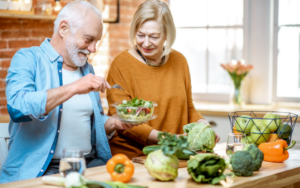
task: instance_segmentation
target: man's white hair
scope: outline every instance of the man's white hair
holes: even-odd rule
[[[90,3],[85,1],[75,1],[68,3],[59,13],[54,23],[54,33],[58,32],[58,30],[60,23],[64,20],[68,22],[70,27],[71,32],[72,34],[76,33],[76,31],[82,27],[87,14],[92,12],[96,14],[98,16],[102,24],[102,16],[100,11],[94,6]]]

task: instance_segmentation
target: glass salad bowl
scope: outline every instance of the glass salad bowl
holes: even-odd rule
[[[158,115],[154,114],[153,115],[154,109],[157,105],[157,103],[150,101],[146,101],[142,99],[134,98],[136,99],[134,99],[130,101],[124,100],[120,102],[117,102],[111,105],[115,107],[117,112],[113,117],[118,119],[124,123],[127,124],[140,124],[148,122],[148,121],[156,118],[157,116]]]

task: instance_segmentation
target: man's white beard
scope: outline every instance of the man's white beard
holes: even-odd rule
[[[81,50],[78,48],[76,46],[73,40],[73,36],[72,38],[67,39],[66,44],[66,48],[69,55],[72,61],[77,67],[81,67],[84,66],[87,60],[87,57],[80,57],[78,53],[80,52],[85,54],[88,55],[90,54],[90,51],[85,49],[86,50]]]

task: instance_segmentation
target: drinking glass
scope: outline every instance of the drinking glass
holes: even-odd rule
[[[247,143],[246,135],[242,133],[229,133],[228,136],[226,150],[226,154],[230,157],[237,151],[241,151]]]
[[[59,170],[62,176],[64,177],[71,172],[77,172],[83,175],[86,169],[86,165],[85,160],[82,149],[78,148],[65,148],[63,151],[62,156],[60,161]]]
[[[52,15],[52,4],[53,0],[39,0],[37,3],[36,7],[35,5],[35,14],[46,15]]]

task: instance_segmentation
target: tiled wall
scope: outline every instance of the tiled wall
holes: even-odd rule
[[[9,68],[11,59],[17,50],[21,48],[33,46],[39,46],[42,41],[47,37],[51,37],[53,33],[53,21],[45,20],[15,19],[0,18],[0,115],[7,114],[5,91],[5,78],[7,73],[7,69]],[[102,40],[97,45],[97,53],[89,55],[89,62],[93,64],[97,75],[104,76],[106,75],[110,64],[115,56],[130,47],[128,37],[129,39],[129,29],[131,20],[136,9],[145,0],[120,0],[120,18],[119,23],[105,23]],[[71,0],[61,0],[64,5]],[[109,3],[111,0],[106,0],[103,2]],[[101,94],[101,97],[105,97],[105,94]],[[35,5],[38,0],[34,0]]]

